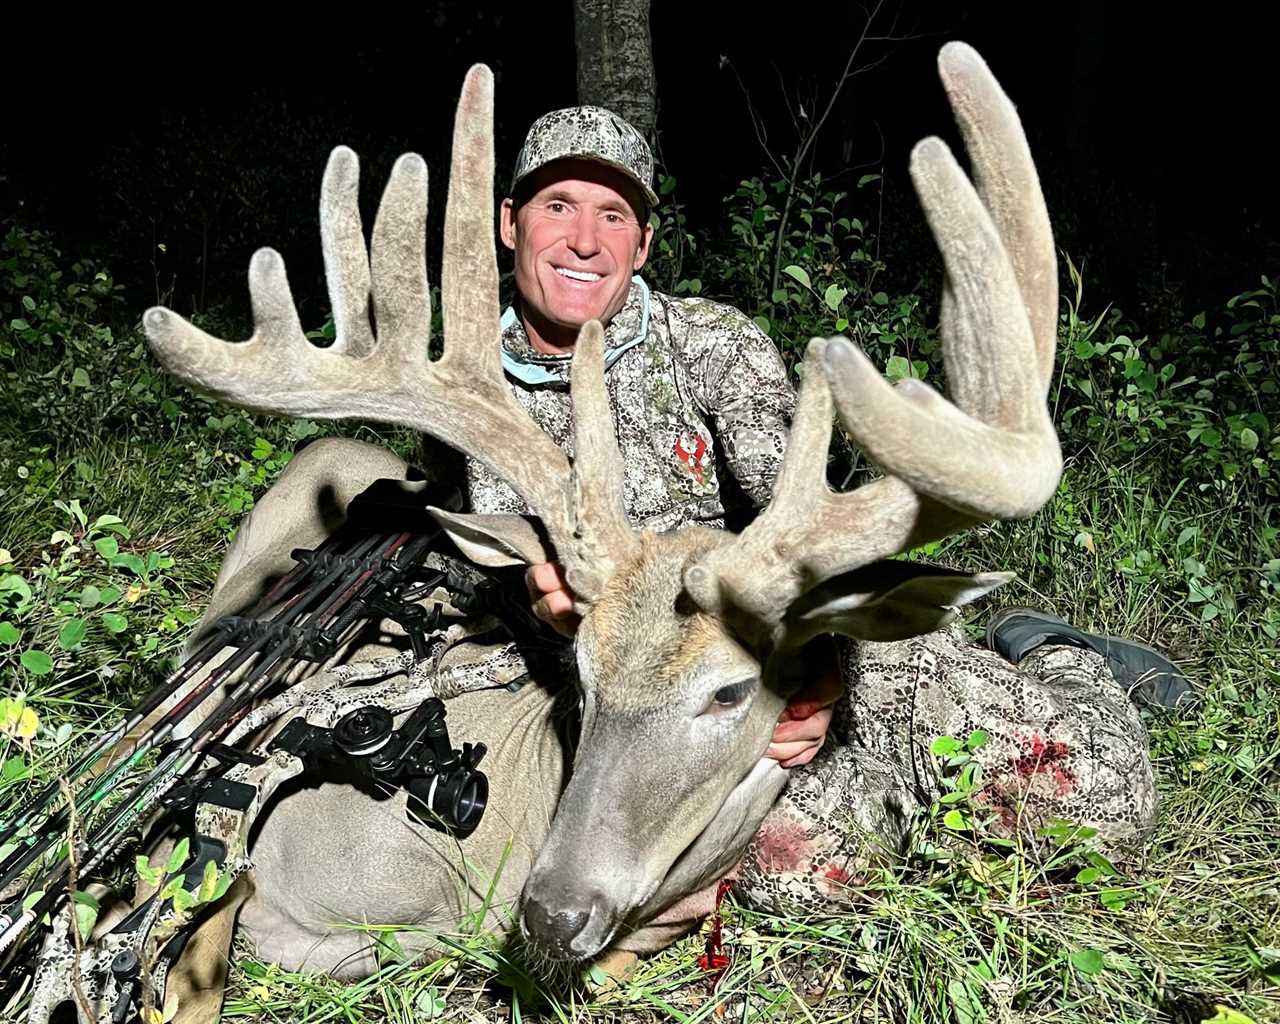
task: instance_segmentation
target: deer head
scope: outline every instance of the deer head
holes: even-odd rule
[[[248,409],[294,416],[363,418],[414,427],[478,459],[507,480],[537,514],[551,550],[522,518],[435,514],[472,556],[490,563],[558,557],[585,615],[576,639],[585,717],[572,777],[525,889],[524,929],[553,957],[594,956],[679,871],[701,835],[745,841],[759,822],[722,820],[736,793],[770,770],[759,762],[787,696],[805,680],[802,648],[819,633],[897,640],[940,627],[966,602],[1004,582],[1004,574],[965,575],[888,558],[978,522],[1031,515],[1053,494],[1062,462],[1045,401],[1054,355],[1056,269],[1047,215],[1018,116],[979,56],[961,43],[941,52],[940,72],[972,157],[976,190],[941,140],[925,139],[913,151],[910,171],[946,265],[941,327],[952,403],[917,380],[891,387],[852,343],[838,337],[810,342],[788,452],[770,506],[739,536],[694,527],[662,535],[631,530],[624,514],[621,471],[604,382],[602,328],[590,322],[579,335],[571,376],[575,458],[571,463],[516,403],[501,370],[492,199],[492,78],[482,65],[468,73],[458,107],[445,231],[443,294],[446,347],[439,361],[427,361],[430,312],[423,248],[426,209],[425,164],[414,154],[399,159],[383,196],[367,256],[357,209],[357,158],[347,149],[334,150],[323,181],[320,224],[338,341],[324,351],[309,344],[300,327],[280,256],[267,248],[254,255],[249,275],[256,330],[247,343],[219,342],[162,307],[147,311],[144,326],[161,363],[192,386]],[[823,480],[835,410],[852,437],[886,475],[850,494],[833,494]],[[738,852],[704,853],[703,874],[723,869]]]

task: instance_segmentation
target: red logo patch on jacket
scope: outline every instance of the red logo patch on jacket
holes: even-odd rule
[[[685,439],[682,435],[677,437],[674,443],[673,452],[677,459],[684,463],[699,485],[705,484],[705,472],[702,462],[707,450],[707,443],[701,435],[693,434],[693,448],[691,452],[684,444]]]

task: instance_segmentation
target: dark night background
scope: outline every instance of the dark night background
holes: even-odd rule
[[[374,7],[276,14],[249,5],[35,17],[10,22],[5,57],[9,114],[0,147],[0,214],[54,232],[66,253],[90,253],[106,261],[139,311],[159,293],[182,312],[226,302],[247,313],[243,277],[252,249],[270,243],[284,250],[308,320],[322,301],[315,210],[324,155],[341,141],[361,153],[369,215],[394,156],[408,148],[424,153],[433,167],[433,218],[442,212],[444,165],[457,90],[467,65],[483,60],[497,71],[498,175],[502,184],[526,126],[543,111],[576,102],[573,14],[570,0],[521,5],[445,1],[394,11]],[[885,189],[857,193],[858,213],[878,231],[885,260],[906,286],[927,276],[919,215],[906,185],[906,152],[925,133],[955,134],[932,63],[940,43],[956,37],[977,45],[1021,110],[1045,187],[1059,245],[1080,263],[1097,309],[1108,300],[1135,314],[1177,294],[1184,313],[1222,301],[1280,267],[1274,175],[1269,157],[1276,116],[1275,34],[1245,5],[1203,5],[1183,11],[1083,0],[1058,4],[929,4],[898,0],[881,8],[869,40],[856,63],[868,70],[851,80],[821,137],[814,169],[830,175],[847,166],[843,188],[884,165]],[[751,128],[739,75],[780,153],[792,143],[779,83],[798,95],[827,95],[866,20],[861,6],[801,2],[757,7],[654,0],[651,21],[659,97],[659,154],[695,229],[712,227],[734,185],[768,166]]]

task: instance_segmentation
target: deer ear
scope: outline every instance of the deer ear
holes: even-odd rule
[[[940,629],[954,619],[960,607],[979,598],[1014,578],[1012,573],[967,574],[914,562],[881,561],[832,578],[802,596],[788,609],[783,622],[788,644],[801,643],[820,633],[837,633],[863,640],[883,642],[906,639]]]
[[[554,557],[540,520],[535,517],[512,514],[458,514],[429,506],[428,511],[464,555],[479,565],[490,567],[500,567],[547,562]]]

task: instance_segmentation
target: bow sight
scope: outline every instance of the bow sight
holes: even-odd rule
[[[476,768],[485,753],[485,744],[465,744],[460,752],[451,748],[445,724],[445,704],[434,696],[422,702],[400,729],[394,729],[391,713],[377,706],[364,706],[346,714],[332,729],[310,725],[302,718],[294,718],[271,743],[269,750],[284,750],[299,757],[311,769],[332,765],[351,766],[368,781],[409,790],[409,814],[416,820],[462,836],[470,834],[479,823],[488,799],[488,778]]]

